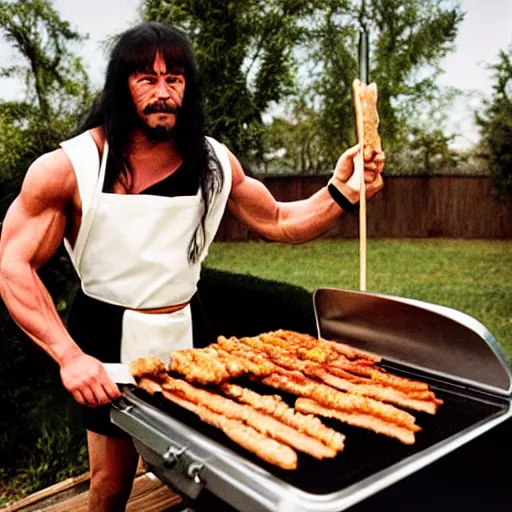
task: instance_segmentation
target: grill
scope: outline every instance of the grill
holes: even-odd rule
[[[444,402],[435,416],[414,412],[422,431],[416,434],[416,443],[412,446],[322,417],[324,423],[347,435],[345,450],[332,459],[320,461],[299,453],[298,469],[285,471],[264,462],[232,442],[220,431],[204,423],[193,414],[173,404],[133,388],[124,388],[122,400],[111,410],[112,421],[132,436],[138,451],[154,473],[171,487],[192,499],[197,498],[203,489],[207,489],[240,511],[280,511],[285,512],[341,511],[413,473],[478,436],[512,416],[511,399],[512,379],[506,358],[487,329],[473,318],[452,309],[408,299],[335,289],[319,289],[313,295],[318,334],[327,339],[337,340],[380,355],[383,359],[381,365],[396,374],[415,378],[426,382]],[[276,394],[275,389],[245,381],[239,383],[261,393]],[[280,393],[291,406],[296,397]]]

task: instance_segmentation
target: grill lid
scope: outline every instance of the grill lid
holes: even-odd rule
[[[512,374],[504,352],[486,327],[472,317],[453,309],[416,300],[370,293],[339,289],[323,288],[314,291],[313,298],[318,334],[324,338],[347,343],[357,348],[378,354],[386,360],[460,383],[504,396],[512,395]]]

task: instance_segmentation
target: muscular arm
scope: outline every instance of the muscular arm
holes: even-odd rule
[[[64,385],[81,404],[91,401],[91,405],[97,402],[89,389],[85,389],[77,375],[83,366],[91,363],[70,336],[58,314],[49,293],[37,274],[38,269],[54,255],[63,238],[67,220],[66,213],[70,208],[77,186],[70,163],[60,150],[42,157],[32,164],[26,176],[20,194],[10,207],[4,220],[0,243],[0,294],[13,318],[32,340],[45,351],[59,364]]]
[[[250,177],[246,176],[239,162],[230,152],[229,155],[233,176],[231,193],[228,202],[228,208],[231,213],[257,233],[270,240],[289,243],[301,243],[312,239],[325,232],[334,221],[343,211],[333,199],[325,186],[307,199],[289,202],[279,202],[275,200],[264,184]],[[366,164],[369,171],[364,175],[367,182],[367,197],[374,195],[382,186],[382,178],[380,174],[384,161],[377,158],[376,162],[370,162]],[[352,172],[352,160],[357,152],[357,146],[347,151],[340,159],[338,163],[340,167],[340,174],[346,174],[348,179]],[[346,195],[352,202],[357,202],[358,196],[347,189]],[[341,169],[344,165],[348,169]]]

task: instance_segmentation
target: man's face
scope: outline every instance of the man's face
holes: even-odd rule
[[[128,79],[128,84],[136,112],[142,122],[142,126],[149,138],[159,140],[169,140],[172,136],[179,110],[182,104],[185,88],[185,78],[181,69],[166,70],[166,65],[160,54],[157,54],[151,71],[133,73]]]

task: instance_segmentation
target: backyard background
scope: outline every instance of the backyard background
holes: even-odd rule
[[[172,23],[186,30],[196,52],[203,85],[208,133],[228,145],[241,160],[247,173],[263,181],[279,201],[303,199],[325,185],[340,153],[355,142],[350,82],[358,75],[357,46],[360,22],[365,20],[371,33],[370,77],[378,83],[381,133],[387,158],[384,190],[368,204],[368,290],[429,301],[458,309],[483,322],[512,357],[512,40],[497,50],[486,70],[494,84],[488,96],[467,112],[480,132],[477,141],[462,148],[453,144],[460,135],[449,120],[452,104],[475,93],[442,85],[443,59],[452,53],[472,0],[357,0],[140,0],[136,22],[146,19]],[[86,36],[64,19],[57,7],[61,1],[39,0],[1,0],[0,9],[0,77],[9,87],[0,86],[0,222],[17,194],[30,163],[75,133],[98,92],[77,52]],[[343,215],[319,240],[295,246],[267,243],[226,214],[206,262],[199,290],[213,320],[224,334],[256,334],[260,328],[314,329],[310,291],[323,286],[358,289],[358,215]],[[0,302],[0,505],[88,469],[84,435],[73,403],[61,385],[57,366],[28,340],[11,321],[5,305]],[[62,249],[39,273],[49,290],[65,320],[78,282]],[[103,45],[108,52],[112,41],[106,40]],[[494,0],[503,7],[510,0]]]

